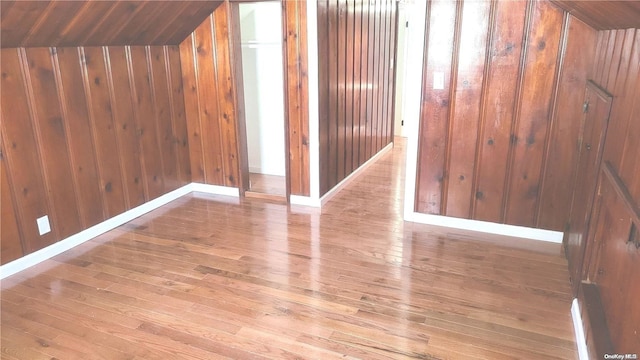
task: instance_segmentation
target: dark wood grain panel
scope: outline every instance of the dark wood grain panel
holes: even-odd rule
[[[563,0],[552,0],[552,2],[558,5],[576,17],[584,21],[592,27],[600,30],[611,29],[640,28],[640,5],[635,1],[613,1],[609,0],[605,1],[585,1]]]
[[[572,190],[576,175],[575,166],[569,166],[565,164],[576,164],[578,160],[578,145],[584,98],[584,92],[575,90],[584,87],[587,81],[587,75],[591,70],[595,61],[595,54],[597,38],[597,32],[581,21],[570,15],[568,27],[565,34],[566,42],[560,74],[556,99],[555,114],[550,132],[545,170],[542,182],[542,188],[538,213],[538,227],[559,231],[563,231],[569,215]]]
[[[170,74],[167,71],[169,65],[165,52],[165,48],[160,46],[147,47],[147,59],[151,73],[151,86],[154,106],[155,110],[156,128],[161,158],[162,158],[165,192],[176,189],[183,184],[178,181],[177,164],[177,152],[174,133],[171,91],[169,78]]]
[[[502,222],[504,191],[504,184],[507,173],[507,155],[512,142],[511,126],[513,121],[517,90],[519,85],[521,53],[523,48],[523,33],[525,25],[527,3],[506,1],[496,3],[496,11],[490,51],[490,66],[487,74],[488,78],[485,93],[484,120],[480,138],[481,143],[478,167],[476,178],[473,218],[487,221]]]
[[[396,83],[398,63],[397,61],[398,47],[398,27],[400,26],[399,21],[398,9],[399,3],[390,0],[390,25],[391,31],[389,40],[390,54],[390,68],[388,76],[389,91],[386,99],[387,103],[387,114],[386,118],[387,134],[385,145],[393,142],[395,133],[394,131],[395,117],[395,109]]]
[[[319,152],[319,193],[322,194],[328,192],[332,176],[336,173],[330,170],[334,161],[335,156],[331,155],[331,142],[332,138],[331,131],[336,126],[330,126],[334,118],[332,111],[335,107],[331,105],[335,100],[336,95],[332,93],[334,89],[331,85],[335,70],[331,71],[332,63],[335,68],[336,63],[327,61],[318,61],[318,74],[324,74],[318,78],[318,95],[319,149],[325,149]],[[335,41],[336,33],[330,30],[330,23],[334,18],[329,16],[331,6],[334,6],[334,2],[327,0],[320,0],[318,3],[317,15],[318,21],[318,49],[332,49],[331,43]],[[330,54],[328,58],[332,58]]]
[[[540,178],[542,170],[545,147],[547,139],[555,88],[559,45],[563,22],[563,13],[548,2],[537,2],[533,10],[526,52],[525,70],[523,76],[522,93],[517,121],[513,127],[515,137],[512,148],[512,159],[505,211],[505,223],[534,227],[536,222],[536,212],[540,189]]]
[[[90,47],[81,49],[81,60],[85,67],[85,92],[89,100],[89,116],[92,123],[93,135],[100,178],[100,186],[104,201],[107,218],[121,213],[126,210],[120,159],[116,136],[116,132],[109,89],[103,49],[96,47]]]
[[[615,141],[612,139],[627,139],[629,136],[630,125],[635,122],[631,119],[634,104],[637,98],[634,94],[637,83],[638,74],[640,65],[638,62],[638,54],[639,50],[635,40],[636,34],[636,29],[631,29],[626,31],[617,29],[616,33],[620,34],[618,38],[623,38],[619,41],[625,43],[624,52],[621,51],[616,54],[608,53],[604,56],[612,57],[612,62],[620,63],[619,71],[612,75],[612,79],[606,89],[612,93],[616,98],[611,114],[613,126],[610,127],[610,133],[609,138],[613,140],[607,142],[604,156],[606,161],[610,161],[619,173],[624,173],[624,178],[630,185],[634,176],[628,172],[634,167],[622,169],[622,163],[628,158],[625,153],[625,142]]]
[[[74,179],[82,223],[84,227],[92,226],[105,219],[104,206],[100,186],[95,150],[93,144],[92,128],[87,108],[87,99],[85,95],[81,63],[78,48],[57,48],[55,56],[60,79],[59,83],[61,106],[64,110],[64,114],[70,154],[73,166],[71,173]]]
[[[474,129],[478,129],[480,122],[487,44],[489,36],[489,21],[491,17],[491,2],[472,2],[463,4],[462,16],[464,20],[462,23],[458,51],[457,75],[455,97],[453,101],[455,105],[450,124],[450,139],[449,171],[450,175],[448,179],[446,208],[444,213],[448,216],[461,217],[466,218],[470,217],[471,201],[474,197],[473,190],[473,180],[478,134]]]
[[[5,264],[23,256],[24,252],[22,246],[23,240],[20,233],[15,202],[13,196],[14,192],[12,186],[9,182],[8,170],[4,155],[6,152],[4,148],[4,142],[2,142],[0,158],[0,208],[2,215],[0,218],[0,264]]]
[[[200,105],[198,83],[198,72],[196,56],[195,34],[191,34],[184,42],[180,44],[180,61],[181,65],[182,81],[184,89],[185,116],[188,135],[190,165],[192,181],[201,183],[205,183],[205,169],[203,136],[202,132],[200,114]]]
[[[366,157],[369,158],[375,154],[375,133],[374,126],[376,126],[377,117],[376,116],[376,89],[377,85],[376,80],[376,74],[377,64],[381,61],[378,55],[380,46],[378,33],[379,31],[379,15],[375,2],[369,1],[369,36],[370,42],[369,46],[368,63],[369,72],[368,76],[369,91],[367,95],[368,100],[367,111],[367,125],[368,127],[366,139]]]
[[[166,46],[165,50],[167,54],[167,68],[169,75],[171,99],[172,124],[174,132],[174,139],[177,157],[177,165],[178,181],[182,184],[191,183],[191,171],[189,151],[190,150],[188,138],[188,129],[186,121],[185,100],[183,82],[181,70],[181,65],[180,48],[177,46]]]
[[[74,181],[69,181],[68,175],[72,173],[69,155],[65,122],[62,116],[50,50],[46,48],[24,50],[25,74],[27,82],[27,88],[31,95],[29,99],[31,103],[34,128],[38,145],[44,177],[47,184],[51,202],[54,212],[51,218],[53,227],[57,228],[57,235],[67,237],[81,230],[81,226]]]
[[[206,183],[220,185],[224,184],[223,162],[220,136],[220,132],[217,84],[218,79],[215,72],[214,62],[215,56],[215,49],[213,29],[213,18],[211,16],[194,31],[196,52],[198,84],[198,96],[200,100],[200,124],[202,128],[202,133],[206,138],[203,139],[203,152],[205,165],[205,179]]]
[[[310,192],[310,179],[309,138],[308,89],[308,70],[307,19],[306,1],[284,1],[283,6],[283,31],[286,35],[284,44],[285,48],[284,52],[285,74],[285,84],[286,121],[288,125],[289,171],[290,194],[296,195],[309,196]]]
[[[136,110],[136,120],[138,127],[139,141],[141,145],[144,176],[148,195],[150,200],[162,195],[165,191],[163,161],[158,133],[158,123],[155,116],[151,79],[151,75],[147,58],[147,52],[145,47],[136,46],[129,48],[130,54],[130,74],[133,84],[132,88]]]
[[[116,131],[124,182],[124,188],[126,192],[127,207],[131,208],[142,204],[149,198],[144,182],[145,178],[142,173],[141,154],[141,149],[138,139],[139,128],[136,121],[133,103],[133,96],[127,56],[127,50],[123,47],[109,47],[108,51],[109,59],[109,75],[113,114]]]
[[[345,93],[345,123],[344,127],[345,131],[345,155],[345,175],[351,173],[354,168],[353,159],[354,139],[353,135],[355,115],[355,88],[354,75],[355,69],[354,65],[355,37],[355,0],[351,1],[347,0],[345,6],[345,25],[346,29],[345,36],[346,39],[345,44],[345,81],[344,85]]]
[[[319,5],[319,53],[329,54],[327,64],[320,64],[319,68],[321,108],[323,103],[327,106],[326,113],[329,117],[326,122],[322,122],[325,112],[321,109],[320,137],[321,141],[320,156],[320,169],[327,169],[326,174],[321,170],[320,190],[321,195],[336,185],[372,157],[381,149],[391,142],[392,107],[394,74],[392,70],[396,40],[395,32],[396,24],[395,2],[389,1],[330,0]]]
[[[453,55],[456,12],[456,1],[441,0],[431,2],[429,14],[427,46],[425,52],[425,71],[423,79],[423,89],[421,111],[421,118],[430,121],[422,121],[419,136],[418,174],[417,181],[416,210],[423,213],[434,214],[441,214],[442,186],[445,175],[445,155],[449,112],[450,94],[451,67]],[[442,74],[444,81],[443,89],[434,89],[434,76],[436,72]]]
[[[2,1],[1,46],[5,48],[18,47],[75,46],[132,45],[176,45],[186,38],[194,29],[224,1],[157,1],[151,2],[126,0],[115,2],[91,1]]]
[[[57,237],[55,227],[51,233],[40,236],[36,224],[36,219],[42,216],[51,214],[51,208],[49,203],[40,161],[37,142],[35,136],[21,65],[21,58],[18,49],[2,49],[0,53],[2,65],[2,75],[0,79],[2,87],[0,94],[2,109],[2,139],[5,146],[3,157],[6,161],[11,183],[13,184],[15,203],[17,210],[17,215],[24,241],[23,248],[25,253],[30,253],[55,242]],[[6,109],[12,109],[9,114]]]
[[[240,182],[239,166],[237,124],[238,125],[236,95],[234,88],[233,79],[234,75],[232,66],[230,36],[230,26],[229,22],[230,4],[225,4],[217,9],[213,14],[213,18],[215,37],[214,41],[216,48],[216,74],[217,78],[216,82],[218,86],[217,96],[219,105],[219,119],[222,150],[222,158],[224,182],[226,186],[233,187],[239,187]]]
[[[347,109],[347,49],[347,6],[347,0],[339,0],[338,5],[337,34],[338,38],[337,49],[337,69],[338,73],[337,78],[338,95],[337,102],[337,179],[343,179],[346,175],[345,167],[347,150],[346,147]]]

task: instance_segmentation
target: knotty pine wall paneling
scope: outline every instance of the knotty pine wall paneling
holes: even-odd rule
[[[396,46],[396,3],[390,0],[376,1],[346,0],[323,0],[318,2],[318,45],[320,54],[329,54],[324,60],[328,64],[319,66],[320,138],[320,166],[321,170],[320,195],[324,194],[354,171],[392,141],[392,118],[391,113],[395,72],[392,63]]]
[[[179,58],[171,53],[177,54],[177,48],[155,47],[6,48],[1,50],[2,70],[1,80],[3,164],[6,168],[7,186],[3,182],[3,192],[10,191],[18,232],[2,233],[2,245],[20,242],[25,254],[33,252],[170,191],[191,181],[189,164],[177,164],[188,156],[188,144],[184,134],[176,131],[184,120],[175,115],[184,113],[184,100],[175,96],[170,109],[159,105],[169,103],[169,94],[182,87],[181,78],[171,75],[180,72]],[[52,229],[50,233],[39,236],[35,219],[48,214]],[[3,263],[9,259],[3,256]]]
[[[194,181],[208,184],[240,188],[245,191],[243,184],[247,181],[242,178],[240,154],[240,146],[242,131],[243,114],[240,109],[243,105],[238,105],[236,69],[232,57],[240,54],[233,54],[233,35],[230,20],[233,5],[226,3],[219,7],[186,39],[180,44],[180,55],[182,66],[182,76],[185,87],[184,95],[185,101],[185,115],[190,141],[190,157]]]
[[[549,229],[564,230],[570,212],[571,198],[576,177],[576,167],[566,164],[577,164],[582,111],[575,111],[583,105],[585,95],[584,88],[594,63],[597,40],[597,31],[571,15],[566,17],[564,38],[565,48],[562,61],[560,65],[558,87],[551,127],[549,131],[549,137],[546,161],[543,171],[540,199],[537,215],[537,227],[544,227]]]
[[[283,31],[286,35],[284,42],[285,90],[285,119],[287,130],[289,155],[288,159],[289,187],[289,193],[293,195],[309,196],[310,190],[309,126],[308,71],[307,8],[307,2],[302,0],[282,1]]]
[[[593,54],[596,46],[595,31],[546,0],[478,2],[460,2],[441,0],[431,2],[428,7],[422,106],[419,140],[419,165],[416,182],[416,211],[420,212],[563,231],[568,218],[578,149],[576,145],[582,117],[582,104],[587,78],[593,62],[587,55]],[[444,73],[444,89],[433,89],[434,73]]]

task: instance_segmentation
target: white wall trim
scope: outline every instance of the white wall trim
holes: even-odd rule
[[[302,206],[315,207],[320,208],[322,204],[321,203],[320,199],[316,198],[309,197],[296,195],[290,195],[290,197],[289,201],[291,205],[297,205]]]
[[[222,186],[214,185],[199,183],[191,183],[189,185],[192,192],[198,192],[211,194],[218,195],[223,195],[228,196],[239,197],[239,190],[238,188]]]
[[[450,217],[440,215],[424,214],[416,212],[405,213],[405,221],[409,221],[419,223],[453,228],[480,232],[492,234],[516,237],[555,243],[562,243],[563,233],[555,231],[518,226],[481,221]]]
[[[307,80],[308,78],[309,134],[310,198],[315,199],[319,198],[320,187],[319,180],[320,176],[319,165],[319,92],[318,85],[319,81],[318,66],[318,47],[317,6],[317,0],[307,0],[307,29],[308,51]]]
[[[239,189],[233,188],[195,183],[190,183],[150,201],[136,207],[59,241],[53,244],[8,263],[0,266],[0,280],[47,260],[68,250],[118,227],[132,220],[156,209],[192,192],[200,192],[212,194],[232,196],[239,197]]]
[[[572,301],[571,311],[574,328],[576,344],[577,345],[579,358],[581,360],[589,360],[588,349],[586,343],[586,338],[584,333],[584,329],[578,299],[574,298],[573,303]]]
[[[369,167],[381,157],[393,149],[393,142],[391,142],[382,149],[363,164],[355,170],[344,179],[322,196],[320,200],[322,206],[324,205],[339,192],[349,184],[364,171]]]

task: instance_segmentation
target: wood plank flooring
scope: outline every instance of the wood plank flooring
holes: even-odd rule
[[[260,199],[236,199],[196,194],[185,197],[39,265],[8,278],[1,283],[1,359],[419,359],[577,359],[570,315],[570,294],[567,265],[558,245],[503,237],[482,235],[402,222],[404,148],[403,141],[368,169],[320,211],[284,205]]]

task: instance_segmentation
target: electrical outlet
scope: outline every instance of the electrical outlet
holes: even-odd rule
[[[40,236],[50,232],[51,230],[49,219],[47,215],[44,216],[37,219],[37,223]]]

